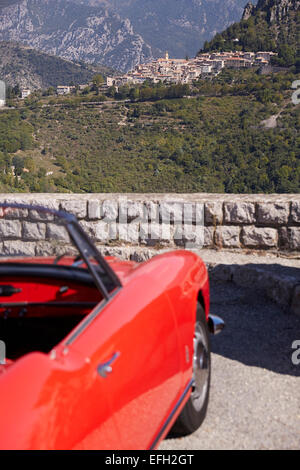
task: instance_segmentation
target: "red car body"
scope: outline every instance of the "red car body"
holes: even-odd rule
[[[104,261],[119,281],[106,299],[96,286],[77,280],[65,279],[64,274],[74,264],[74,257],[66,257],[55,261],[54,257],[9,260],[0,261],[0,286],[14,286],[14,295],[2,295],[0,305],[0,317],[8,315],[12,322],[19,321],[21,307],[26,307],[26,321],[42,321],[46,314],[55,325],[62,315],[65,321],[75,313],[80,320],[49,352],[30,351],[12,360],[8,357],[5,364],[0,365],[0,449],[154,449],[172,427],[191,394],[193,370],[193,340],[197,302],[203,305],[207,321],[209,321],[209,282],[207,270],[202,260],[192,252],[181,250],[159,255],[144,263],[126,262],[110,257]],[[1,270],[4,265],[6,275]]]

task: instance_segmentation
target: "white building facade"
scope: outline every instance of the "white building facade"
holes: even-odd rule
[[[196,80],[198,80],[201,76],[206,77],[217,75],[224,68],[233,68],[238,69],[247,68],[255,66],[267,65],[275,54],[271,52],[256,52],[231,51],[227,52],[215,52],[200,54],[196,57],[192,59],[171,59],[168,54],[163,58],[156,59],[146,64],[139,64],[133,70],[122,76],[107,77],[107,86],[120,86],[126,84],[139,84],[146,80],[150,80],[154,83],[162,82],[171,83],[191,83]]]
[[[6,86],[4,81],[0,81],[0,107],[4,107],[6,103]]]

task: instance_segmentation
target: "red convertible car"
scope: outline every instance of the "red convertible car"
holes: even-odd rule
[[[224,325],[220,318],[209,314],[209,280],[205,264],[196,254],[183,250],[158,255],[146,262],[140,263],[102,256],[75,217],[67,213],[36,206],[9,204],[0,204],[0,233],[2,238],[0,262],[0,339],[7,352],[0,362],[0,449],[155,449],[170,430],[177,435],[192,433],[201,425],[207,411],[210,382],[210,346],[209,333],[218,333]],[[30,244],[32,252],[26,257],[27,245],[25,241],[21,257],[16,248],[21,236],[23,240],[42,240]]]

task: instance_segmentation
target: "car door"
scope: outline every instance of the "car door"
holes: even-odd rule
[[[109,399],[109,391],[106,384],[100,380],[101,377],[98,370],[99,362],[98,357],[107,357],[104,349],[100,347],[98,351],[99,355],[96,353],[89,356],[86,355],[84,359],[85,364],[80,375],[78,373],[77,385],[78,389],[73,391],[79,395],[79,400],[76,407],[73,407],[72,413],[68,413],[68,422],[72,424],[72,429],[76,428],[80,429],[78,436],[72,447],[73,450],[107,450],[120,448],[120,437],[114,416],[111,410]]]
[[[115,341],[108,324],[101,316],[102,311],[97,308],[86,318],[57,349],[55,360],[63,371],[60,380],[56,380],[56,389],[59,382],[62,390],[59,394],[66,399],[59,399],[59,406],[56,406],[56,413],[60,414],[58,429],[63,430],[67,435],[68,449],[79,450],[103,450],[118,449],[120,445],[120,437],[114,415],[112,411],[109,397],[110,393],[109,384],[101,378],[108,374],[99,367],[106,365],[105,371],[109,365],[109,360],[113,355]],[[118,333],[116,328],[116,338]]]
[[[98,380],[97,374],[93,374],[92,364],[86,361],[86,357],[78,353],[71,348],[62,350],[58,347],[55,356],[37,352],[30,353],[14,363],[8,365],[6,370],[0,375],[1,390],[0,413],[1,417],[0,438],[0,449],[39,450],[106,449],[117,448],[120,441],[114,419],[111,413],[104,387]]]
[[[180,394],[182,381],[178,334],[174,315],[166,295],[162,293],[157,283],[152,281],[145,285],[145,279],[138,278],[120,291],[103,309],[86,330],[74,342],[73,347],[82,354],[84,350],[90,359],[93,385],[90,396],[97,397],[100,402],[103,394],[108,398],[111,416],[118,429],[118,442],[112,442],[112,448],[127,449],[144,449],[150,447],[176,403]],[[92,398],[96,404],[97,398]],[[99,446],[103,445],[100,439]]]
[[[161,430],[167,418],[171,413],[180,393],[181,381],[181,369],[177,331],[173,314],[166,296],[162,294],[147,303],[142,302],[137,309],[135,303],[124,308],[123,312],[124,316],[128,316],[129,321],[124,325],[120,339],[120,358],[114,369],[119,378],[115,388],[115,393],[110,396],[112,407],[115,412],[117,426],[122,439],[122,449],[149,449]]]

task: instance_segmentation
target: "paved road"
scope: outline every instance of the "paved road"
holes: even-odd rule
[[[222,316],[226,322],[226,330],[221,334],[212,338],[212,379],[210,401],[207,417],[201,428],[191,436],[177,439],[167,438],[161,444],[160,448],[168,450],[224,449],[300,449],[300,365],[296,366],[292,364],[291,357],[293,351],[291,345],[296,340],[300,340],[300,318],[292,315],[286,315],[274,304],[255,292],[235,286],[231,283],[216,283],[212,284],[212,297],[211,312]]]

